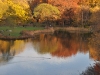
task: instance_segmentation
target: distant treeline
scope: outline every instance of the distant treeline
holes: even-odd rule
[[[36,26],[38,22],[39,23],[43,26],[47,25],[58,26],[73,26],[77,27],[75,26],[82,27],[80,26],[88,27],[86,26],[91,26],[95,27],[94,26],[98,27],[99,26],[100,14],[100,0],[56,0],[58,1],[54,0],[0,0],[0,25],[7,25],[11,26],[22,25],[31,25]]]

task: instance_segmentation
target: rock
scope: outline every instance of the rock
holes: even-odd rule
[[[10,32],[12,32],[12,30],[7,30]]]

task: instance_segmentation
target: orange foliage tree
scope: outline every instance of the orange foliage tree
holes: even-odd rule
[[[41,3],[47,3],[52,5],[58,7],[59,10],[61,14],[62,15],[60,20],[56,21],[58,22],[61,21],[61,25],[70,24],[75,20],[73,20],[74,18],[73,17],[75,12],[77,11],[75,10],[78,6],[77,2],[78,4],[78,0],[74,1],[76,0],[56,0],[58,1],[52,0],[32,0],[28,2],[30,6],[30,8],[32,12],[33,15],[35,13],[33,11],[36,6]],[[64,22],[67,21],[66,23]],[[66,16],[66,14],[67,14],[67,15]],[[68,23],[67,24],[67,22],[68,22]]]

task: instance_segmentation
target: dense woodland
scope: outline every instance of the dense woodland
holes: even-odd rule
[[[58,1],[54,0],[0,0],[0,25],[3,26],[3,25],[10,26],[14,26],[27,25],[31,25],[36,26],[38,22],[42,26],[48,25],[57,26],[73,26],[77,27],[78,25],[78,27],[85,26],[83,27],[92,26],[96,28],[100,27],[99,26],[100,14],[100,0],[56,0]]]

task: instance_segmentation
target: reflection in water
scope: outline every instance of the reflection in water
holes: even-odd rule
[[[43,34],[37,35],[33,38],[35,39],[17,40],[12,40],[8,41],[4,40],[0,40],[0,66],[1,64],[0,69],[0,75],[78,75],[83,71],[85,71],[81,74],[85,75],[85,73],[89,72],[90,69],[94,68],[95,70],[98,69],[97,65],[99,64],[97,63],[93,64],[94,62],[95,61],[88,59],[90,58],[95,60],[96,61],[98,60],[99,62],[99,57],[100,57],[97,50],[95,46],[88,44],[89,43],[87,34],[73,33],[64,32],[60,31],[57,31],[53,34]],[[86,72],[85,69],[89,66],[90,66],[89,64],[93,65],[86,70]],[[9,65],[9,64],[13,64],[14,65]],[[5,66],[2,66],[4,65],[5,63]],[[26,62],[28,63],[25,63]],[[8,69],[10,70],[7,70]],[[46,70],[48,71],[45,71]]]
[[[42,54],[46,53],[50,53],[52,56],[63,57],[69,57],[73,55],[76,55],[78,51],[79,52],[86,53],[88,52],[88,47],[86,39],[84,40],[82,40],[82,36],[81,38],[80,34],[76,33],[78,34],[72,33],[73,34],[66,32],[61,32],[57,31],[59,32],[55,32],[53,36],[53,34],[42,34],[38,36],[40,38],[36,39],[38,41],[33,43],[37,51]]]
[[[92,65],[90,66],[82,73],[79,75],[100,75],[100,33],[99,32],[95,32],[94,34],[93,32],[91,39],[90,37],[89,50],[89,54],[90,58],[96,61],[92,67]]]
[[[13,41],[12,40],[10,41],[0,40],[0,62],[8,62],[11,58],[12,60],[13,56],[16,56],[14,55],[18,54],[24,50],[24,45],[25,41],[21,40],[17,40]]]
[[[90,57],[94,59],[95,60],[100,61],[100,33],[94,33],[91,38],[89,48],[90,46]]]
[[[87,68],[81,75],[100,75],[100,33],[98,32],[96,32],[92,34],[92,36],[89,41],[90,42],[89,45],[89,54],[90,58],[96,61],[92,67],[92,65]]]
[[[100,75],[100,62],[96,62],[93,66],[88,67],[86,71],[81,73],[80,75]]]

